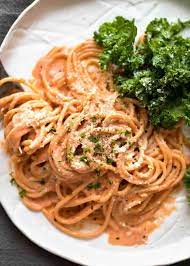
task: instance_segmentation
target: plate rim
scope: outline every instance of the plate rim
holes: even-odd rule
[[[24,9],[17,18],[9,29],[2,42],[0,46],[0,56],[2,52],[4,47],[9,40],[9,38],[11,34],[11,33],[14,29],[20,20],[35,6],[39,3],[40,3],[41,0],[34,0],[31,4]]]
[[[53,249],[41,243],[24,230],[22,224],[15,220],[13,216],[6,205],[0,197],[0,202],[2,206],[8,217],[17,229],[31,241],[39,247],[51,253],[60,257],[68,260],[75,263],[80,263],[81,265],[92,266],[115,266],[116,258],[119,255],[121,260],[125,258],[128,259],[127,256],[131,259],[136,256],[138,253],[131,254],[118,251],[117,254],[112,252],[112,253],[106,250],[97,249],[97,252],[93,256],[88,254],[87,250],[92,250],[94,251],[92,247],[82,247],[83,250],[86,249],[85,256],[80,256],[79,253],[68,256],[64,253],[65,254],[60,254],[61,251],[57,251],[55,248]],[[188,245],[190,242],[190,237],[186,237],[180,240],[177,244],[175,243],[169,244],[166,246],[164,246],[164,249],[168,251],[165,255],[164,260],[161,255],[162,248],[160,246],[157,250],[153,250],[137,251],[142,257],[148,255],[148,252],[155,253],[156,257],[156,263],[154,259],[150,260],[151,265],[146,263],[146,266],[152,266],[157,264],[162,265],[169,265],[190,258],[190,253],[188,249]],[[0,58],[3,49],[9,41],[12,32],[25,15],[31,11],[38,3],[39,5],[42,0],[34,0],[28,7],[24,9],[12,25],[7,33],[0,46]],[[141,258],[137,259],[132,259],[135,260],[130,262],[133,263],[133,266],[139,266],[139,263],[142,262]],[[108,255],[109,253],[111,260],[107,261],[107,256],[103,259],[103,254]],[[102,256],[98,264],[95,260],[98,256]],[[117,260],[117,265],[124,266],[125,262],[121,264],[119,259],[119,264]],[[183,248],[183,250],[179,250],[179,246]]]

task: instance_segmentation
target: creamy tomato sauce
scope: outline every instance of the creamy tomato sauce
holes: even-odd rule
[[[165,218],[171,214],[175,209],[175,200],[171,195],[155,214],[153,219],[151,220],[153,221],[147,221],[140,225],[132,227],[128,226],[121,228],[120,229],[116,231],[112,229],[108,229],[109,237],[109,243],[113,245],[124,245],[128,246],[141,245],[146,243],[150,234],[163,223]]]

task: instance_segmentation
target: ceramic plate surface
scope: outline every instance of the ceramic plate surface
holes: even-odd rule
[[[144,29],[146,24],[155,17],[166,17],[172,21],[178,18],[185,19],[190,19],[190,0],[152,0],[148,1],[120,0],[42,0],[35,2],[23,12],[11,28],[0,48],[0,57],[6,70],[10,75],[28,78],[35,63],[40,57],[54,46],[66,44],[72,46],[85,39],[91,36],[102,22],[111,20],[118,14],[130,19],[135,18],[137,24],[139,28],[139,35]],[[52,226],[41,213],[32,212],[24,207],[18,196],[17,189],[10,184],[9,170],[8,157],[1,150],[0,155],[1,166],[0,167],[0,201],[5,210],[12,221],[28,238],[41,247],[55,254],[67,259],[84,265],[95,266],[124,266],[129,265],[137,266],[164,265],[182,260],[190,257],[190,211],[187,205],[184,192],[177,195],[176,210],[171,216],[167,218],[160,228],[151,235],[147,244],[142,246],[133,247],[117,246],[112,246],[107,243],[107,234],[92,240],[78,240],[63,234]],[[1,130],[1,139],[4,133]]]

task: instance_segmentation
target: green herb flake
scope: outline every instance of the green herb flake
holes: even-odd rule
[[[67,161],[70,162],[73,160],[74,156],[72,151],[70,150],[69,150],[66,155]]]
[[[116,162],[112,159],[113,158],[107,157],[107,160],[106,160],[108,164],[112,165],[112,164]]]
[[[69,127],[73,128],[72,127],[74,126],[74,122],[72,120],[69,124]]]
[[[13,177],[10,181],[11,185],[16,185],[16,182],[14,178]]]
[[[100,143],[96,143],[95,147],[94,148],[95,153],[97,154],[101,154],[104,150],[104,149]]]
[[[26,190],[23,189],[19,191],[19,196],[22,198],[26,196]]]
[[[87,186],[89,190],[90,189],[99,189],[101,187],[101,183],[99,182],[94,182],[96,183],[91,183]]]
[[[129,141],[127,142],[130,147],[132,144],[132,143],[133,142]]]
[[[97,119],[94,115],[92,118],[91,116],[91,120],[94,124],[97,120]]]
[[[126,130],[125,132],[124,130],[124,135],[127,136],[131,133],[130,131]]]
[[[80,135],[80,136],[82,139],[85,138],[85,133],[83,131]]]
[[[86,163],[88,165],[89,165],[89,161],[87,157],[86,156],[82,156],[81,158],[80,156],[80,161]]]
[[[112,147],[113,146],[117,143],[116,140],[112,140],[111,143]]]
[[[86,147],[88,146],[82,148],[84,153],[90,152],[91,151],[90,147]]]
[[[100,137],[98,136],[89,136],[89,138],[88,138],[91,142],[96,143],[100,140]]]

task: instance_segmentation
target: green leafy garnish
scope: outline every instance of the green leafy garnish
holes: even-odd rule
[[[130,59],[133,53],[133,46],[135,38],[137,33],[137,29],[135,25],[134,24],[134,20],[130,21],[131,20],[127,20],[120,16],[119,16],[115,18],[115,20],[111,23],[107,22],[107,23],[102,24],[99,29],[99,31],[94,33],[94,38],[96,42],[100,45],[104,47],[104,50],[100,58],[100,64],[103,69],[107,69],[110,63],[112,63],[120,67],[124,67],[123,66],[127,67],[130,63]]]
[[[96,183],[91,183],[87,186],[89,190],[90,189],[97,189],[101,187],[101,183],[99,182],[94,182]]]
[[[135,43],[136,31],[134,20],[130,21],[122,17],[116,17],[114,21],[105,23],[99,27],[99,31],[94,33],[94,40],[103,47],[103,52],[100,58],[100,64],[103,69],[109,68],[109,66],[114,65],[116,70],[114,71],[116,87],[120,95],[138,99],[141,103],[148,111],[151,122],[154,126],[168,128],[172,127],[183,118],[189,126],[190,124],[190,38],[181,36],[182,31],[190,26],[190,21],[183,22],[179,20],[174,23],[170,23],[166,18],[155,19],[149,23],[144,34],[139,41]]]

